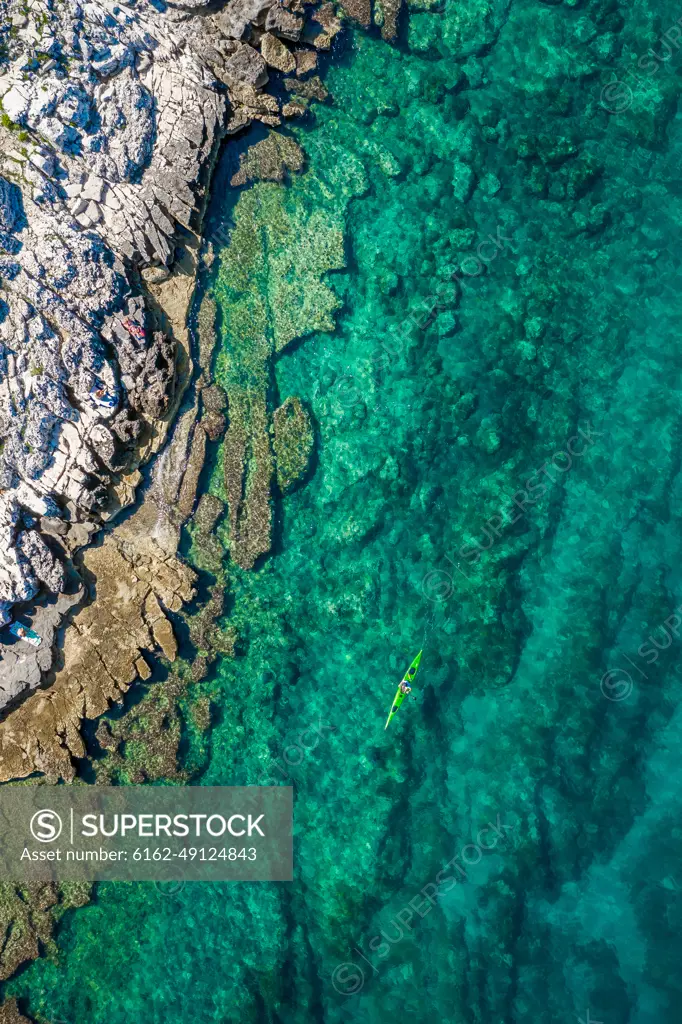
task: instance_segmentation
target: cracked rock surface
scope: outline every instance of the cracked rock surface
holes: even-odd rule
[[[226,3],[191,0],[163,5],[147,0],[62,3],[51,0],[0,0],[0,630],[42,595],[65,595],[52,609],[69,606],[64,566],[121,507],[134,500],[141,462],[161,447],[190,372],[183,337],[194,277],[178,285],[173,275],[187,244],[200,230],[212,164],[222,138],[257,120],[275,128],[295,105],[264,91],[272,73],[297,73],[296,93],[306,95],[305,73],[315,67],[315,50],[326,47],[340,26],[330,5],[305,8],[300,0],[230,0]],[[5,630],[0,635],[0,709],[24,687],[34,688],[48,665],[45,655],[20,670]],[[30,623],[51,646],[58,619]],[[171,643],[151,633],[164,651]]]
[[[83,560],[88,574],[97,579],[97,600],[82,609],[64,638],[63,662],[50,689],[32,694],[0,727],[0,779],[5,780],[40,771],[50,778],[74,779],[76,773],[72,758],[86,756],[79,730],[83,718],[96,718],[123,696],[134,680],[152,675],[144,655],[160,647],[168,661],[174,661],[177,650],[172,628],[163,608],[177,612],[193,595],[194,572],[150,542],[145,553],[129,551],[117,538],[107,536],[103,545],[86,550]]]

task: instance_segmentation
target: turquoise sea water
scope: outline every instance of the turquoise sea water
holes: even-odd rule
[[[457,1024],[678,1022],[682,905],[680,612],[682,351],[679,344],[682,127],[676,108],[682,59],[660,39],[679,17],[673,4],[494,2],[412,13],[399,47],[359,33],[351,36],[325,76],[334,101],[295,133],[310,156],[307,170],[289,186],[257,186],[258,208],[301,229],[312,220],[321,238],[342,229],[347,265],[325,279],[339,300],[335,332],[315,332],[279,356],[275,369],[278,397],[298,394],[313,412],[317,433],[315,473],[278,506],[275,554],[251,573],[229,568],[233,620],[243,639],[241,657],[218,667],[220,715],[203,784],[287,783],[295,787],[295,883],[187,886],[171,896],[144,885],[101,885],[93,904],[66,917],[58,934],[59,958],[36,962],[7,987],[33,1013],[53,1022],[385,1022],[440,1019]],[[414,697],[384,733],[384,719],[400,674],[422,645],[425,651]],[[310,268],[309,245],[293,230],[291,259]],[[211,217],[235,216],[240,211],[217,190]]]

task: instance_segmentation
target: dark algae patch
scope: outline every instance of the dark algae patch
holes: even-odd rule
[[[677,110],[681,61],[674,29],[681,12],[668,3],[446,1],[445,5],[382,6],[385,33],[398,32],[397,44],[350,28],[323,81],[331,97],[290,129],[307,162],[290,180],[247,183],[235,201],[216,189],[211,215],[229,214],[232,233],[215,258],[210,284],[220,317],[212,414],[228,417],[224,441],[210,449],[204,504],[192,528],[193,558],[229,595],[229,624],[239,638],[236,657],[210,662],[186,720],[195,784],[286,784],[295,787],[295,882],[290,885],[188,885],[170,893],[148,885],[99,885],[92,903],[64,917],[57,932],[58,955],[37,961],[4,987],[24,1012],[53,1021],[278,1024],[447,1020],[448,1024],[678,1024],[682,911],[680,603],[682,554],[680,264],[682,130]],[[422,646],[424,654],[412,695],[385,733],[384,721],[401,674]],[[159,702],[138,711],[137,728],[158,727]],[[138,769],[134,736],[126,763],[108,761],[119,775]],[[197,640],[216,620],[195,624]]]

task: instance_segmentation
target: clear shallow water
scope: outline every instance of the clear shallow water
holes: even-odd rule
[[[290,187],[258,186],[224,213],[259,224],[258,295],[268,293],[268,338],[286,330],[271,299],[287,295],[296,329],[313,327],[330,304],[327,290],[312,288],[336,232],[343,230],[347,266],[325,278],[340,302],[335,333],[313,333],[277,358],[278,397],[299,394],[316,417],[318,462],[311,480],[278,507],[276,554],[251,574],[229,569],[236,624],[247,653],[219,668],[220,710],[204,784],[284,781],[295,786],[296,880],[293,885],[189,886],[172,896],[144,886],[100,885],[96,903],[67,917],[58,935],[59,959],[35,963],[8,987],[51,1021],[352,1021],[553,1022],[591,1019],[615,1024],[677,1021],[681,910],[679,644],[670,617],[680,602],[680,498],[679,193],[680,139],[674,58],[627,94],[601,92],[675,21],[675,10],[519,3],[507,9],[466,6],[412,16],[407,44],[398,49],[360,35],[326,77],[335,105],[317,111],[315,126],[297,129],[311,165]],[[415,697],[384,733],[384,719],[399,675],[420,647],[426,648]],[[227,322],[243,298],[230,292],[224,264],[215,287]],[[312,308],[295,309],[296,275],[304,275]],[[424,899],[439,879],[441,898],[431,911]],[[229,374],[229,337],[217,372]]]

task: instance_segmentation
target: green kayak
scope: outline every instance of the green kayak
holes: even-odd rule
[[[422,652],[421,650],[412,662],[400,683],[396,692],[393,703],[386,722],[385,729],[387,729],[388,725],[400,707],[406,695],[401,689],[402,683],[412,684],[421,660]]]

